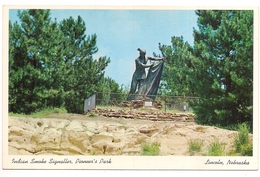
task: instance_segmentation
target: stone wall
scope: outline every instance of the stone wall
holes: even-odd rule
[[[143,120],[160,121],[177,121],[190,122],[194,122],[195,120],[195,115],[190,113],[169,113],[156,110],[157,111],[152,111],[152,109],[148,111],[143,111],[134,109],[132,110],[119,110],[105,109],[98,108],[91,110],[90,113],[100,115],[107,117],[120,118],[139,119]]]
[[[126,107],[136,109],[140,108],[145,107],[145,102],[149,102],[153,105],[151,107],[158,109],[161,109],[162,107],[162,103],[160,101],[150,100],[132,100],[130,101],[125,101],[120,103],[119,105],[122,107]]]

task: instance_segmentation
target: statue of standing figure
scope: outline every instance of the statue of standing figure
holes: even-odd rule
[[[156,96],[160,82],[163,68],[164,60],[164,58],[158,57],[146,57],[146,51],[139,48],[137,49],[139,52],[139,56],[135,61],[136,70],[135,71],[132,78],[131,86],[129,95],[127,99],[128,101],[133,100],[146,99],[150,99],[154,100]],[[148,60],[159,61],[159,63],[155,65],[154,63],[151,64],[147,64]],[[145,68],[149,68],[149,70],[147,75],[146,77],[146,73]]]

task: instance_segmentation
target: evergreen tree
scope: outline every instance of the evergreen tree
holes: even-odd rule
[[[18,17],[20,18],[21,24],[9,22],[9,111],[28,114],[39,109],[44,109],[48,107],[58,107],[65,106],[69,112],[78,113],[83,112],[84,99],[94,92],[96,85],[103,76],[105,68],[111,60],[106,57],[101,57],[95,61],[91,55],[97,52],[96,41],[96,35],[88,36],[85,33],[86,29],[85,24],[80,16],[75,20],[71,17],[62,21],[60,24],[55,21],[51,21],[50,14],[50,10],[36,10],[32,9],[28,10],[18,11]]]
[[[97,87],[97,90],[95,91],[99,92],[98,95],[98,103],[102,105],[109,105],[113,104],[116,105],[120,103],[122,101],[126,100],[126,98],[127,94],[123,94],[123,88],[119,86],[119,85],[116,81],[109,77],[103,77],[100,81]]]
[[[164,57],[166,58],[164,71],[162,79],[161,90],[167,95],[183,95],[200,97],[199,102],[195,102],[192,106],[197,116],[197,122],[203,124],[218,124],[223,125],[234,124],[244,122],[252,122],[253,96],[253,11],[239,10],[230,11],[230,10],[199,10],[195,12],[198,16],[198,30],[194,30],[194,47],[192,47],[186,42],[184,42],[182,37],[172,37],[172,46],[163,45],[159,47]]]
[[[197,122],[205,124],[217,124],[226,125],[231,123],[250,122],[252,121],[253,95],[253,11],[239,10],[229,11],[231,10],[199,10],[195,12],[198,16],[198,20],[197,22],[199,29],[194,31],[194,36],[195,40],[194,47],[194,52],[195,58],[193,63],[197,68],[193,74],[194,78],[193,87],[196,93],[200,97],[200,101],[194,108],[195,112],[197,115]]]
[[[59,84],[53,84],[51,78],[53,78],[52,74],[55,69],[54,62],[59,60],[57,52],[61,38],[56,22],[52,23],[50,17],[50,10],[26,10],[24,11],[18,11],[18,15],[21,21],[21,25],[9,23],[9,48],[10,46],[9,55],[9,107],[10,111],[22,113],[29,113],[46,107],[50,105],[49,99],[57,100],[57,89],[54,87]],[[52,104],[56,104],[53,101]]]
[[[171,40],[172,44],[171,46],[167,46],[165,45],[159,46],[159,48],[163,55],[166,59],[165,62],[160,91],[164,93],[161,93],[165,95],[176,96],[194,96],[194,92],[192,86],[191,88],[190,83],[193,78],[191,77],[194,71],[193,64],[192,66],[193,53],[193,49],[188,43],[183,41],[183,36],[179,37],[173,36]]]
[[[66,93],[65,106],[68,112],[72,112],[81,113],[83,110],[82,105],[84,105],[84,99],[86,98],[95,92],[98,83],[104,76],[104,70],[110,61],[110,59],[105,57],[101,57],[95,61],[92,55],[96,53],[98,50],[96,46],[96,40],[97,36],[95,34],[90,36],[86,37],[85,33],[86,29],[85,24],[81,17],[79,15],[78,18],[75,20],[71,17],[62,21],[60,24],[60,29],[63,33],[65,37],[63,44],[64,52],[62,56],[64,63],[64,73],[66,73],[65,77],[62,78],[63,82],[63,86]]]

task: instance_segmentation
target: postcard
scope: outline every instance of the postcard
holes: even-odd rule
[[[246,170],[254,171],[258,170],[259,156],[258,102],[259,90],[256,82],[259,76],[256,72],[258,68],[259,11],[258,7],[202,7],[140,6],[136,7],[126,6],[30,6],[3,6],[3,87],[3,170],[41,169],[110,170]]]

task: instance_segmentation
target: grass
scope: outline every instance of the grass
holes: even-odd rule
[[[26,117],[28,115],[16,113],[10,112],[8,114],[9,116],[22,117]]]
[[[238,133],[235,139],[235,143],[234,141],[235,147],[235,152],[243,156],[252,156],[253,154],[253,147],[252,143],[249,138],[249,128],[247,124],[245,123],[238,125]]]
[[[40,118],[46,118],[53,114],[56,114],[67,113],[67,110],[64,108],[48,108],[43,110],[42,110],[32,113],[28,115],[23,114],[19,114],[10,112],[9,115],[10,116],[25,117]]]
[[[233,130],[235,131],[237,128],[237,124],[232,124],[223,126],[219,124],[214,124],[214,126],[222,129]]]
[[[153,143],[149,145],[148,144],[144,144],[142,147],[142,150],[141,155],[144,156],[158,156],[160,154],[160,150],[159,147],[160,149],[160,144],[156,142],[157,143]]]
[[[215,139],[208,147],[208,153],[207,151],[206,156],[223,156],[227,155],[225,153],[225,145],[222,143],[217,139]]]
[[[52,114],[56,114],[67,113],[67,110],[64,108],[46,108],[48,109],[41,110],[34,113],[30,114],[31,117],[36,118],[44,118],[50,116]]]
[[[203,144],[203,140],[199,139],[192,139],[188,141],[189,146],[189,150],[188,150],[191,155],[193,155],[197,152],[200,152],[202,148]]]
[[[90,116],[88,117],[94,118],[99,116],[96,114],[97,113],[92,112],[91,111],[88,115]]]
[[[238,124],[236,129],[237,131],[237,135],[234,140],[234,145],[232,150],[228,152],[225,152],[225,144],[220,142],[216,137],[213,142],[211,142],[207,148],[207,152],[202,155],[209,156],[252,156],[253,154],[253,146],[252,142],[249,137],[250,129],[247,123],[241,123],[243,124]],[[196,152],[200,152],[203,145],[203,140],[195,139],[188,141],[189,147],[188,152],[189,150],[190,155],[194,155]]]

